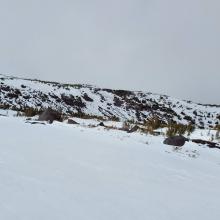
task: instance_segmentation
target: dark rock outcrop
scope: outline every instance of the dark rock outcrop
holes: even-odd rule
[[[80,124],[78,123],[72,119],[68,119],[67,123],[70,124]]]
[[[198,139],[192,139],[191,141],[194,143],[205,145],[206,145],[210,148],[215,148],[220,149],[220,145],[214,142],[204,140]]]
[[[100,126],[104,127],[104,125],[105,127],[104,122],[100,122],[99,125]]]

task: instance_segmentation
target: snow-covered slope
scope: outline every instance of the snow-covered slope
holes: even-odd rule
[[[107,130],[101,127],[92,128],[56,122],[51,125],[33,125],[25,123],[23,118],[0,117],[0,133],[1,137],[0,150],[0,220],[47,220],[51,219],[56,220],[147,220],[187,220],[208,220],[220,220],[220,211],[219,207],[220,201],[220,151],[216,149],[211,149],[189,142],[181,149],[177,151],[170,146],[162,145],[163,137],[158,136],[142,135],[138,133],[129,134],[123,131]]]
[[[82,85],[73,85],[24,79],[0,75],[0,108],[8,108],[16,110],[21,110],[28,107],[42,109],[49,107],[70,115],[74,113],[111,118],[117,118],[121,120],[130,120],[141,121],[149,116],[156,115],[166,122],[172,120],[183,123],[193,123],[202,128],[205,127],[212,127],[220,122],[220,106],[215,106],[198,104],[187,101],[183,101],[163,95],[141,92],[137,92],[118,90],[102,89],[94,86]]]

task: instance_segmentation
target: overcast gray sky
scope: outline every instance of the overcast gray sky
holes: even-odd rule
[[[103,87],[150,91],[165,94],[184,99],[190,99],[194,101],[206,103],[220,103],[219,87],[220,81],[220,0],[215,0],[0,0],[0,72],[17,76],[65,82],[94,84]]]

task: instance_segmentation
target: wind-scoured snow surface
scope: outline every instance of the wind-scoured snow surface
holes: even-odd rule
[[[140,220],[187,220],[208,220],[220,220],[220,151],[216,149],[211,149],[188,142],[180,151],[173,150],[171,146],[163,145],[163,137],[157,137],[135,133],[129,134],[125,132],[112,130],[107,131],[100,127],[94,128],[78,125],[70,125],[58,122],[51,125],[35,125],[24,123],[23,118],[0,117],[0,133],[1,137],[0,148],[0,219],[9,220],[46,220],[50,219],[57,220]]]
[[[143,92],[136,92],[120,90],[102,89],[94,86],[62,84],[58,83],[24,79],[0,75],[0,107],[8,108],[16,110],[21,110],[28,107],[43,109],[50,107],[56,110],[61,111],[65,114],[81,113],[96,116],[103,116],[109,118],[116,117],[120,120],[130,120],[141,121],[153,115],[156,115],[166,122],[171,120],[185,124],[192,123],[201,128],[213,127],[220,121],[220,106],[215,106],[198,104],[188,101],[182,101],[165,95],[161,95]]]

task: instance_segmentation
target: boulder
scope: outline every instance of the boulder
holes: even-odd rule
[[[72,119],[68,119],[67,123],[70,124],[80,124],[78,123]]]
[[[182,147],[188,139],[183,136],[174,136],[172,137],[166,138],[163,143],[167,145],[175,146],[180,147]]]
[[[50,108],[46,109],[42,114],[41,113],[38,119],[40,121],[48,121],[49,123],[53,123],[54,120],[58,121],[62,121],[62,117],[61,113],[54,110]]]
[[[103,122],[100,122],[99,125],[100,126],[104,127],[105,126]]]

